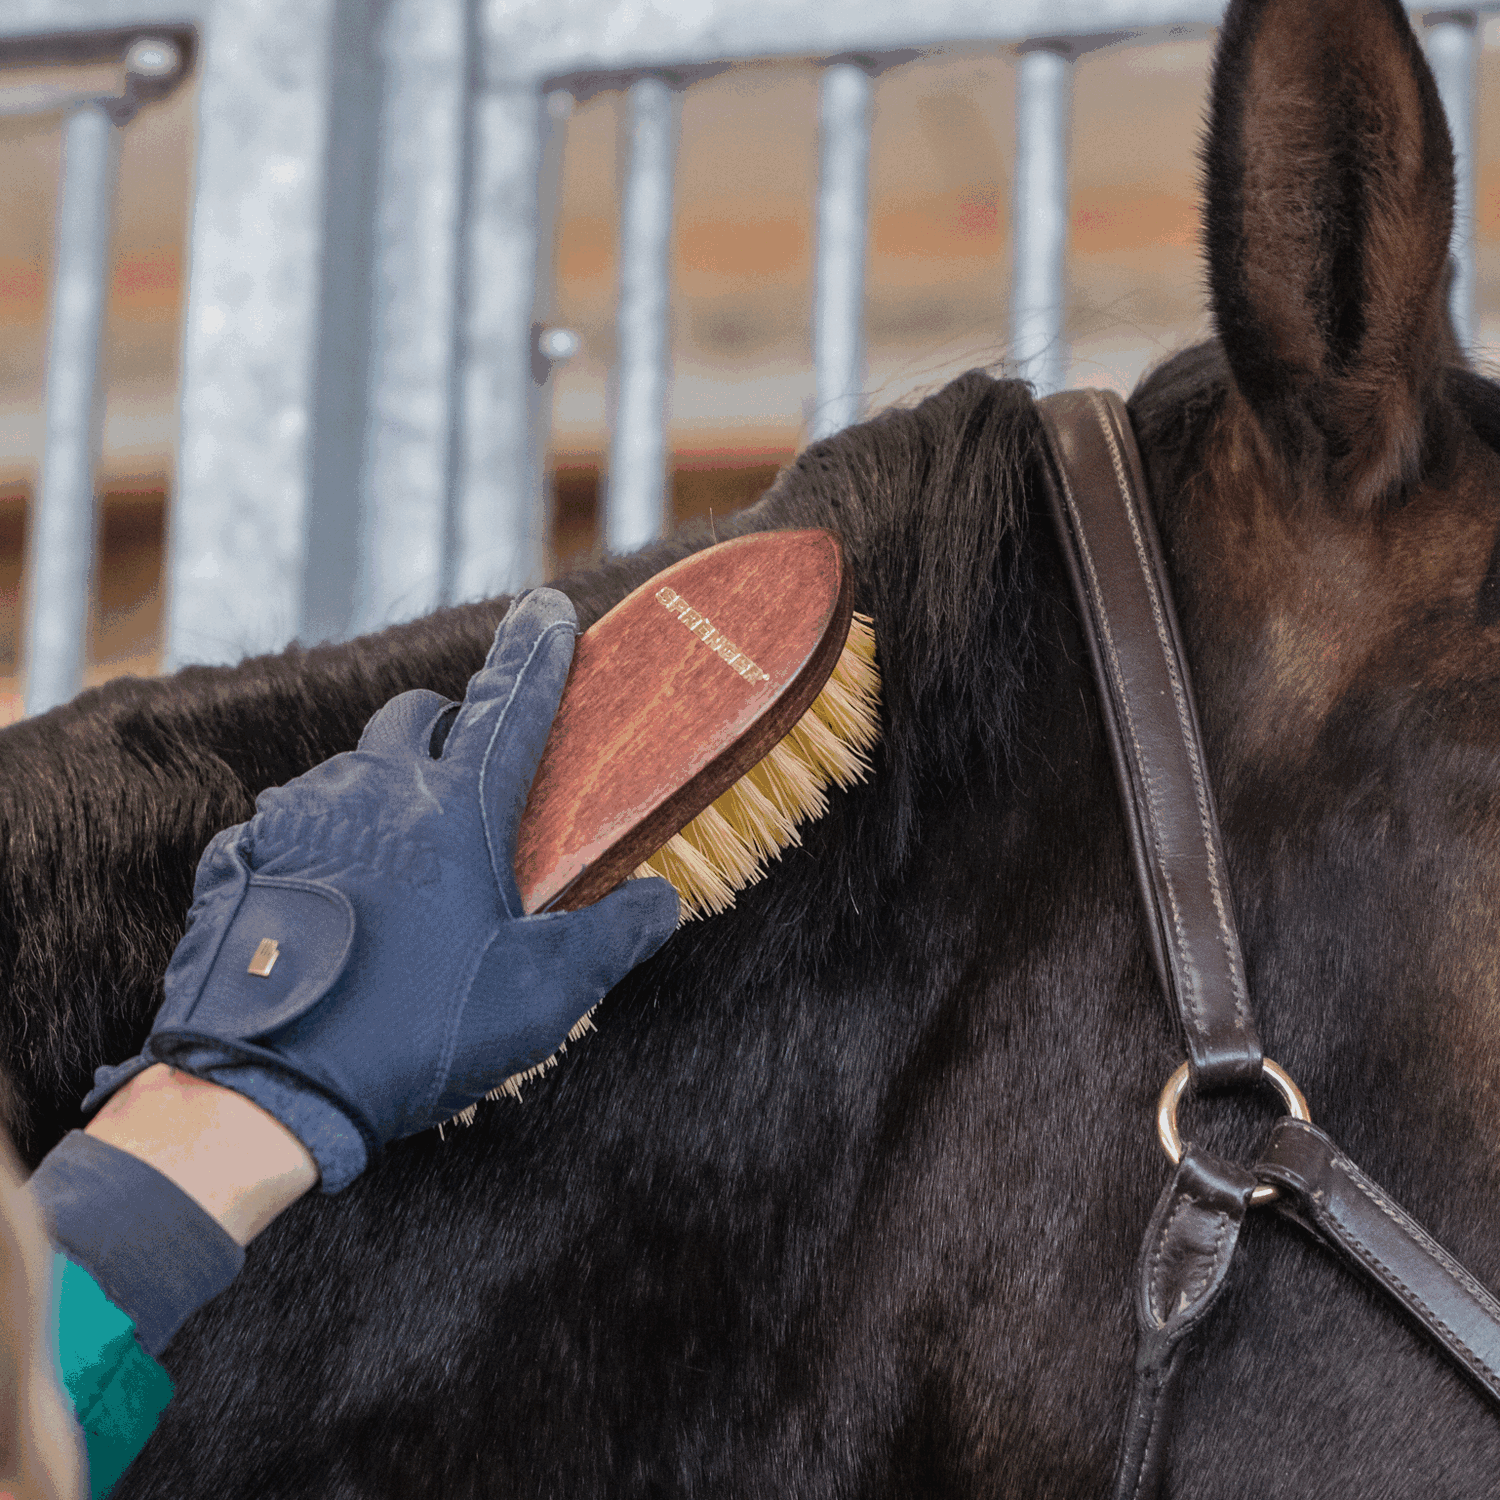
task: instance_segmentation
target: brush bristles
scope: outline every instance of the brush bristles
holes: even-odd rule
[[[596,1029],[593,1020],[595,1006],[575,1023],[564,1042],[550,1055],[539,1064],[509,1077],[485,1095],[486,1100],[495,1101],[507,1096],[517,1099],[521,1097],[522,1086],[555,1066],[569,1044]],[[479,1108],[477,1103],[468,1106],[439,1128],[440,1137],[444,1135],[446,1125],[472,1125]]]
[[[835,669],[807,712],[765,757],[637,869],[633,876],[663,875],[680,894],[682,922],[722,911],[734,904],[735,892],[762,879],[769,863],[787,847],[801,844],[799,824],[827,812],[827,786],[848,787],[866,777],[872,769],[866,753],[878,742],[880,684],[872,620],[856,612]],[[566,1048],[566,1041],[544,1062],[508,1078],[486,1098],[519,1097],[522,1085],[552,1067]],[[568,1043],[594,1029],[591,1010],[569,1031]],[[449,1122],[471,1124],[478,1110],[472,1104]]]
[[[798,824],[827,812],[827,786],[847,787],[869,775],[868,752],[879,738],[879,681],[872,621],[855,613],[847,639],[832,674],[807,712],[770,753],[637,869],[636,875],[664,875],[680,893],[683,921],[719,912],[733,905],[735,892],[762,879],[769,863],[787,847],[801,842]]]

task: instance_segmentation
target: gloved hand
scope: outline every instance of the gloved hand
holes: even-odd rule
[[[298,1134],[318,1163],[325,1192],[342,1189],[386,1142],[443,1122],[512,1075],[549,1057],[608,989],[670,937],[678,918],[677,894],[664,879],[632,880],[594,905],[573,913],[524,916],[514,874],[515,834],[571,663],[577,618],[565,595],[541,588],[513,603],[460,707],[425,689],[401,694],[372,717],[357,747],[258,797],[253,818],[214,837],[199,863],[188,929],[167,970],[164,1002],[139,1058],[99,1072],[83,1108],[90,1111],[144,1067],[161,1061],[240,1091]],[[445,714],[452,722],[438,759],[429,752],[435,728]]]

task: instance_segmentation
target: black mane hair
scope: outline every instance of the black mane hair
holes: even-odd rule
[[[1036,542],[1049,525],[1034,496],[1036,412],[1026,386],[971,373],[910,410],[895,410],[806,450],[756,505],[716,528],[720,537],[766,528],[829,526],[844,538],[859,608],[875,617],[883,680],[883,735],[871,781],[844,796],[729,914],[690,926],[610,995],[592,1035],[516,1102],[486,1106],[473,1128],[408,1140],[343,1195],[305,1199],[257,1242],[245,1275],[180,1334],[166,1357],[182,1393],[119,1493],[124,1497],[194,1489],[226,1494],[487,1494],[495,1484],[537,1494],[646,1494],[692,1450],[702,1491],[798,1489],[804,1442],[862,1410],[860,1448],[916,1482],[943,1427],[858,1353],[889,1306],[867,1300],[868,1225],[909,1221],[919,1207],[901,1162],[913,1134],[971,1114],[941,1082],[993,1025],[1033,1026],[993,997],[954,995],[958,973],[999,973],[998,947],[1019,930],[1036,942],[1058,920],[1043,896],[1000,914],[975,889],[1005,886],[1014,829],[1033,818],[1038,760],[1059,753],[1049,720],[1082,723],[1076,688],[1051,707],[1037,700],[1048,658],[1081,683],[1081,652],[1059,654],[1059,562]],[[257,789],[353,742],[375,701],[409,685],[459,692],[501,605],[496,601],[354,644],[185,674],[170,685],[108,688],[49,718],[108,727],[107,749],[160,805],[166,777],[196,784],[172,819],[175,889],[184,895],[194,850]],[[700,527],[643,554],[562,580],[585,624],[671,559],[712,540]],[[156,910],[127,930],[167,929],[129,955],[133,982],[112,992],[117,1053],[140,1035],[174,928]],[[27,970],[34,1006],[57,1013],[56,971],[105,972],[104,955],[66,950],[63,914]],[[31,1150],[45,1147],[98,1055],[54,1060],[55,1093],[31,1099]],[[116,851],[142,834],[103,834],[96,900],[121,892]],[[1073,796],[1076,765],[1050,768],[1051,796]],[[1085,829],[1070,816],[1055,831],[1081,858]],[[915,1360],[938,1333],[914,1326],[904,1337]],[[803,1411],[804,1437],[779,1417],[789,1399]],[[843,1365],[838,1380],[805,1385],[814,1370]],[[1085,1460],[1094,1471],[1108,1459],[1103,1437]],[[735,1455],[764,1426],[762,1452]],[[245,1372],[275,1366],[275,1389]],[[98,932],[98,905],[73,932]],[[730,1413],[741,1438],[720,1442]]]
[[[197,855],[216,830],[250,816],[255,794],[354,744],[367,717],[400,690],[422,685],[459,698],[507,602],[501,598],[436,614],[341,646],[296,647],[229,668],[189,668],[166,680],[117,679],[48,714],[0,732],[0,983],[11,1000],[0,1023],[0,1058],[12,1083],[8,1125],[34,1163],[73,1120],[93,1066],[131,1054],[160,999],[160,975],[182,929]],[[753,530],[822,525],[842,535],[857,583],[857,606],[877,618],[884,675],[884,737],[872,806],[846,830],[861,846],[850,872],[862,889],[901,865],[910,844],[919,786],[959,786],[975,754],[994,773],[1015,756],[1018,693],[1031,649],[1026,552],[1017,539],[1025,503],[1023,468],[1036,420],[1024,386],[974,373],[908,411],[895,411],[802,453],[758,504],[717,526],[721,537]],[[702,525],[645,552],[558,580],[578,606],[582,628],[656,570],[713,540]]]
[[[1221,411],[1233,381],[1220,344],[1213,338],[1177,352],[1146,372],[1127,401],[1132,425],[1148,471],[1147,478],[1154,504],[1161,508],[1186,491],[1203,462],[1204,443],[1210,425]],[[1164,516],[1163,530],[1170,530],[1169,518]]]

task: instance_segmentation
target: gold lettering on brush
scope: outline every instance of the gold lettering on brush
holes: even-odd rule
[[[656,592],[655,598],[667,612],[678,619],[696,636],[728,665],[751,684],[769,680],[769,675],[718,630],[706,616],[691,607],[683,596],[664,586]]]

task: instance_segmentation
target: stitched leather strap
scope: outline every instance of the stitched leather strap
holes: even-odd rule
[[[1314,1126],[1285,1117],[1274,1126],[1256,1173],[1282,1189],[1277,1208],[1327,1244],[1399,1302],[1498,1405],[1500,1401],[1500,1302]]]
[[[1189,1334],[1200,1324],[1221,1293],[1256,1179],[1251,1173],[1190,1146],[1154,1211],[1141,1251],[1136,1288],[1138,1335],[1134,1383],[1116,1471],[1113,1500],[1150,1500],[1158,1493],[1171,1436]]]
[[[1047,441],[1046,487],[1078,599],[1095,670],[1158,970],[1182,1028],[1196,1090],[1259,1082],[1262,1054],[1250,1014],[1240,945],[1227,885],[1217,817],[1202,754],[1190,683],[1150,511],[1138,452],[1122,401],[1112,393],[1088,390],[1061,393],[1038,402]]]
[[[1158,970],[1180,1020],[1197,1089],[1260,1080],[1262,1056],[1251,1018],[1219,834],[1186,667],[1137,451],[1123,402],[1109,393],[1076,390],[1038,402],[1046,441],[1045,483],[1093,662]],[[1188,1336],[1219,1296],[1256,1178],[1279,1186],[1278,1206],[1400,1302],[1492,1400],[1500,1405],[1500,1303],[1315,1127],[1283,1117],[1253,1175],[1189,1146],[1148,1227],[1137,1278],[1138,1340],[1135,1381],[1117,1468],[1114,1500],[1152,1500],[1160,1487]]]

